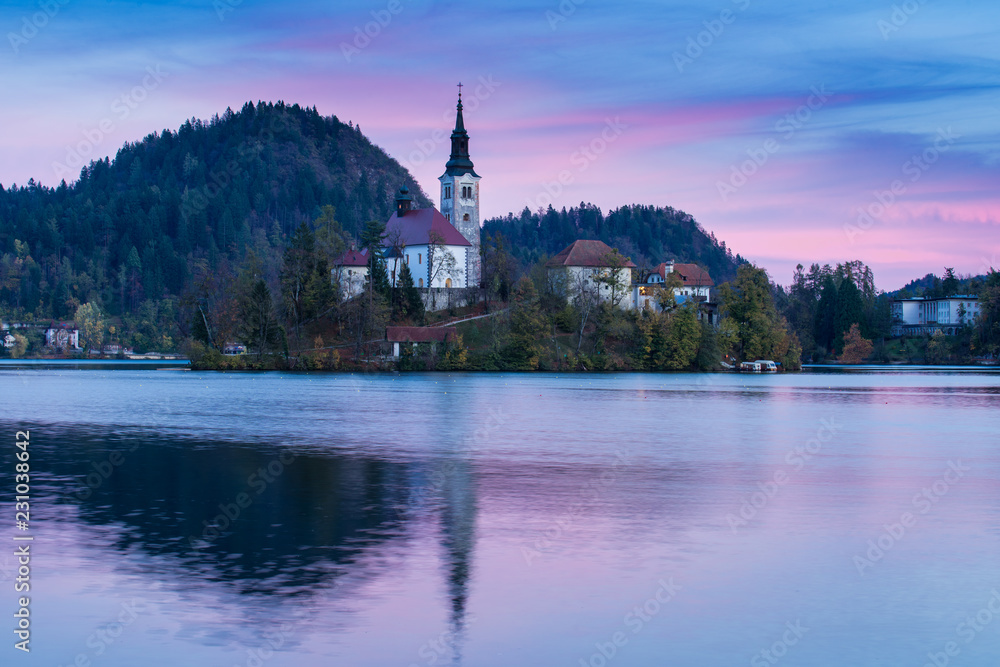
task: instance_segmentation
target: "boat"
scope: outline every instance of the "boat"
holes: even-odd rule
[[[754,361],[747,361],[741,362],[739,368],[740,372],[771,373],[776,373],[778,369],[777,364],[770,360],[758,360]]]

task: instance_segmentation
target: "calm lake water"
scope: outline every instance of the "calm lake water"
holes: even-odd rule
[[[2,550],[3,665],[427,666],[894,665],[997,665],[1000,643],[1000,373],[965,370],[814,372],[786,375],[336,375],[220,374],[136,368],[0,367],[4,541],[12,543],[14,431],[31,429],[32,656],[13,650],[13,549]]]

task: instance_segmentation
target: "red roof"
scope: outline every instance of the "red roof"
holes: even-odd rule
[[[472,244],[435,208],[415,209],[406,212],[402,218],[396,213],[388,220],[386,228],[385,245],[390,246],[395,243],[397,230],[399,231],[398,241],[408,246],[425,245],[431,244],[430,233],[435,232],[440,237],[439,244],[455,246],[471,246]]]
[[[714,283],[708,272],[695,264],[683,263],[674,263],[673,270],[681,280],[684,286],[693,287],[713,287]],[[659,275],[666,280],[666,264],[662,263],[655,269]]]
[[[608,267],[607,256],[615,250],[600,240],[577,240],[552,258],[546,263],[546,267],[557,267],[561,266],[572,267]],[[622,268],[634,268],[637,266],[626,257]]]
[[[457,335],[456,327],[387,327],[386,334],[386,338],[388,342],[411,342],[415,343],[438,342],[446,342]]]
[[[366,250],[359,251],[353,248],[334,260],[334,266],[368,266],[369,257]]]

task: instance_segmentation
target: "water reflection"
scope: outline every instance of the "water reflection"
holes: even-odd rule
[[[133,567],[135,575],[219,599],[235,599],[240,608],[266,609],[269,616],[283,606],[299,610],[340,600],[348,602],[365,583],[393,574],[413,540],[429,534],[438,534],[443,571],[441,585],[448,598],[451,652],[459,664],[465,628],[469,581],[473,567],[477,502],[472,467],[458,455],[430,464],[343,452],[332,446],[324,453],[271,445],[214,441],[138,431],[116,432],[93,427],[47,428],[36,430],[34,459],[43,467],[39,513],[76,531],[96,568],[110,561],[116,569]],[[219,634],[207,633],[200,640],[218,645]],[[419,492],[421,504],[412,504]]]
[[[277,630],[283,643],[265,667],[309,667],[313,665],[580,664],[624,628],[622,618],[672,577],[683,589],[608,665],[746,664],[799,617],[811,629],[787,664],[834,665],[918,664],[952,636],[956,619],[980,608],[998,579],[1000,464],[996,453],[998,373],[939,376],[832,373],[775,376],[593,375],[367,377],[43,371],[0,379],[18,391],[0,423],[0,432],[32,427],[40,554],[38,602],[39,664],[71,665],[94,633],[133,595],[148,600],[148,610],[100,665],[254,665],[246,651],[266,648]],[[853,559],[912,507],[914,495],[940,478],[952,459],[972,468],[875,567],[859,575]],[[996,635],[982,634],[962,653],[966,665],[1000,653]],[[828,423],[837,431],[803,466],[795,462]],[[0,466],[11,466],[11,452],[0,447]]]

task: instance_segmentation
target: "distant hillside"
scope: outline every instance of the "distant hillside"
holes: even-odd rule
[[[707,234],[691,215],[671,208],[636,205],[622,207],[604,214],[597,206],[581,203],[579,207],[557,211],[551,207],[540,216],[526,209],[518,216],[513,215],[487,220],[484,225],[484,234],[500,233],[508,239],[511,252],[527,267],[544,255],[555,255],[576,239],[597,239],[617,248],[641,267],[651,268],[666,260],[695,263],[707,269],[717,285],[735,278],[737,267],[746,261],[716,239],[713,234]]]
[[[238,112],[228,111],[207,121],[192,119],[177,130],[151,134],[139,142],[125,145],[112,160],[95,161],[83,169],[77,182],[55,188],[42,187],[31,181],[25,186],[0,190],[0,306],[42,317],[71,318],[77,304],[97,299],[111,312],[121,312],[124,290],[117,279],[128,268],[141,272],[142,292],[147,300],[182,294],[191,273],[191,262],[202,258],[214,267],[220,259],[240,259],[248,247],[265,243],[278,248],[300,222],[316,220],[325,204],[335,206],[337,219],[348,234],[356,235],[366,220],[389,218],[397,188],[407,183],[419,206],[431,204],[409,173],[353,126],[319,114],[316,109],[278,103],[248,103]]]

